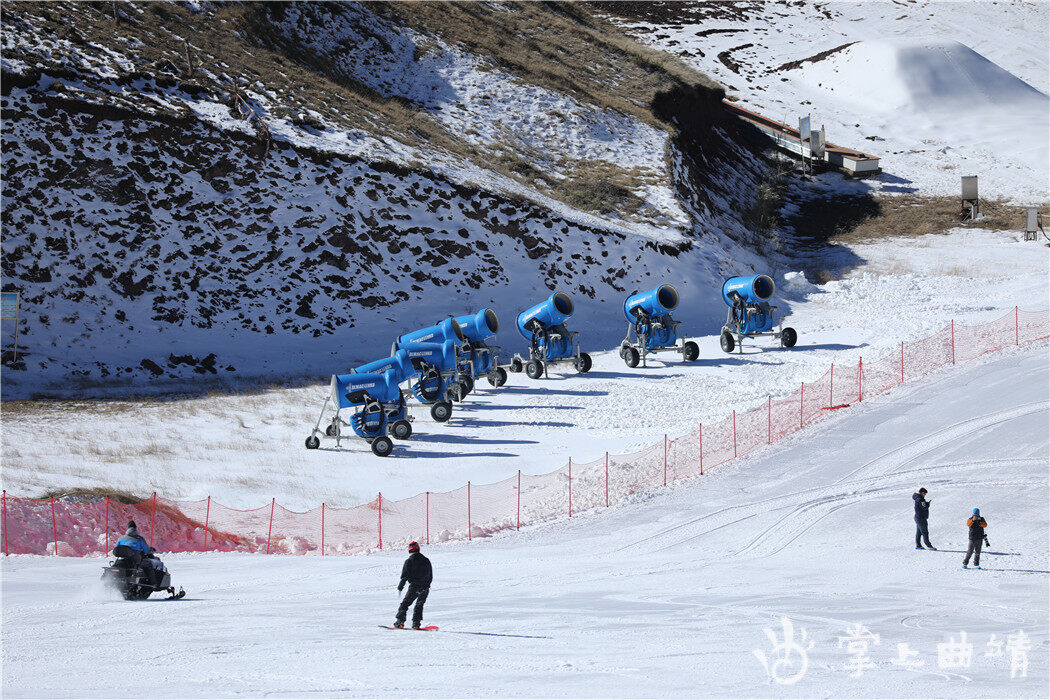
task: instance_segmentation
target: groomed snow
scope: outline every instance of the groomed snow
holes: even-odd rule
[[[186,555],[165,557],[176,583],[189,591],[184,601],[129,603],[112,599],[98,588],[101,560],[15,556],[3,559],[4,697],[193,697],[197,696],[344,697],[747,697],[1039,697],[1048,683],[1047,547],[1048,369],[1045,343],[992,355],[906,386],[745,460],[620,507],[485,540],[425,547],[437,571],[425,620],[443,631],[425,634],[377,629],[392,620],[402,551],[347,558]],[[804,676],[790,687],[773,684],[754,652],[777,658],[764,629],[783,640],[782,616],[811,643]],[[981,571],[960,570],[968,514],[975,505],[987,517],[990,543]],[[914,551],[911,494],[920,484],[930,489],[932,537],[940,552]],[[867,648],[871,664],[853,678],[844,637],[858,623],[879,638]],[[1020,630],[1028,637],[1026,677],[1012,677],[1009,638]],[[967,665],[952,668],[937,648],[962,636],[973,646]],[[532,637],[474,636],[456,632],[502,633]],[[900,657],[923,665],[912,669],[894,662]],[[800,668],[780,667],[785,678]]]

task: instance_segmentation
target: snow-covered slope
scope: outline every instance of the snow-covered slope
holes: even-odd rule
[[[444,41],[440,26],[428,33],[401,25],[381,7],[350,4],[113,6],[112,18],[94,5],[22,3],[3,13],[4,290],[21,292],[20,355],[4,372],[4,397],[186,391],[190,387],[328,375],[385,355],[392,336],[446,316],[494,306],[506,324],[523,307],[559,288],[577,297],[582,327],[601,331],[598,343],[615,343],[610,327],[623,292],[673,280],[694,319],[712,310],[705,291],[729,273],[766,268],[741,214],[751,206],[765,166],[735,138],[737,126],[717,110],[719,92],[697,73],[692,85],[615,46],[604,49],[602,70],[621,69],[621,93],[640,75],[669,89],[636,95],[623,112],[595,103],[574,87],[562,93],[501,69],[494,60]],[[478,5],[490,22],[543,8],[496,9]],[[676,118],[686,112],[703,139],[684,140]]]
[[[1047,548],[1048,370],[1044,345],[992,356],[917,382],[744,461],[636,502],[512,534],[424,548],[436,570],[424,620],[442,631],[424,634],[377,629],[393,620],[402,552],[389,551],[361,557],[275,557],[208,554],[165,557],[175,582],[189,592],[182,602],[127,603],[109,598],[97,588],[101,561],[19,556],[3,559],[4,696],[117,696],[533,697],[1042,697],[1048,684]],[[982,571],[961,571],[968,514],[978,506],[990,524]],[[914,551],[911,495],[921,484],[931,491],[931,536],[939,551]],[[786,617],[807,657],[804,666],[797,647],[786,660],[773,647],[785,634]],[[864,635],[869,630],[868,665],[856,666],[848,637]],[[953,641],[973,644],[971,654],[956,659],[938,648]],[[759,657],[776,666],[784,685],[772,681]]]
[[[960,175],[979,175],[982,197],[1010,199],[1020,204],[1045,203],[1050,197],[1050,107],[1047,96],[1050,86],[1050,6],[1043,2],[981,3],[924,2],[908,3],[874,1],[859,3],[598,3],[603,10],[620,16],[620,25],[643,42],[671,52],[724,83],[730,98],[775,120],[796,124],[799,117],[812,114],[814,128],[825,124],[829,141],[879,155],[884,174],[868,183],[880,191],[958,195]]]

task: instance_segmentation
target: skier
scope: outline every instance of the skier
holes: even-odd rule
[[[926,500],[927,489],[921,487],[917,493],[913,494],[914,508],[914,518],[917,528],[915,537],[916,545],[915,549],[919,550],[923,549],[921,540],[925,540],[925,546],[931,550],[936,551],[930,542],[928,524],[930,501]]]
[[[163,574],[163,564],[153,556],[154,550],[139,533],[135,522],[131,520],[128,525],[125,536],[118,540],[117,545],[125,545],[136,551],[141,553],[142,557],[141,563],[148,572],[151,582],[158,584]]]
[[[428,596],[433,577],[431,564],[428,558],[421,554],[419,544],[413,541],[408,546],[409,556],[404,563],[401,574],[401,578],[397,589],[400,594],[407,581],[409,588],[398,608],[394,627],[403,629],[409,607],[414,602],[412,629],[420,629],[423,615],[423,607]]]
[[[980,563],[980,556],[982,548],[982,541],[985,546],[990,546],[985,531],[987,524],[986,520],[980,515],[979,508],[974,508],[972,515],[967,521],[967,525],[969,529],[969,540],[968,547],[962,568],[967,570],[971,555],[974,557],[974,568],[981,569]]]

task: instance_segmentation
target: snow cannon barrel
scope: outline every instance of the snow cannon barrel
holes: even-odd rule
[[[574,306],[570,297],[562,292],[556,292],[544,301],[519,314],[517,318],[517,327],[521,335],[526,339],[531,339],[534,332],[543,328],[547,328],[561,324],[573,314]]]
[[[452,340],[448,340],[438,343],[415,343],[404,348],[410,362],[415,371],[423,369],[424,364],[429,364],[442,373],[453,372],[457,370],[458,355],[456,342]]]
[[[472,315],[459,316],[454,318],[466,339],[473,342],[479,342],[496,334],[499,329],[498,317],[492,309],[486,308]]]
[[[725,281],[722,288],[723,299],[728,306],[734,306],[736,296],[745,303],[752,304],[766,302],[772,297],[775,290],[773,279],[766,275],[756,275],[748,277],[734,277]]]
[[[388,403],[398,401],[401,395],[399,385],[402,380],[395,369],[389,369],[381,373],[356,373],[337,375],[333,375],[331,379],[331,388],[332,398],[336,406],[341,409],[364,404],[369,399]]]
[[[396,374],[400,377],[399,383],[405,380],[412,375],[415,371],[413,367],[407,350],[403,349],[397,351],[387,358],[364,364],[353,369],[350,373],[359,374],[380,374],[390,369],[394,370]]]
[[[634,324],[638,319],[637,312],[640,311],[650,317],[662,316],[677,308],[679,301],[679,296],[677,290],[672,285],[664,284],[652,290],[634,293],[628,297],[624,304],[624,312],[628,321]]]
[[[466,338],[460,325],[455,318],[449,317],[435,325],[427,327],[399,336],[394,343],[394,350],[400,349],[408,345],[418,343],[442,343],[449,340],[463,342]]]

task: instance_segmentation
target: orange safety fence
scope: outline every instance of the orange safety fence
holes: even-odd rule
[[[947,365],[954,364],[1006,347],[1050,337],[1050,311],[1028,312],[1016,308],[1001,318],[975,327],[952,323],[926,339],[903,343],[884,357],[847,366],[833,365],[816,381],[805,383],[788,397],[769,398],[747,412],[733,412],[715,424],[700,425],[686,435],[660,442],[630,454],[605,455],[589,462],[569,461],[567,465],[541,476],[517,473],[497,483],[478,485],[469,482],[454,491],[422,494],[399,500],[387,500],[380,493],[374,501],[349,508],[335,508],[323,504],[305,512],[289,511],[274,500],[258,509],[238,510],[211,500],[173,501],[156,496],[139,503],[125,503],[109,498],[87,503],[50,499],[2,497],[2,538],[4,554],[107,555],[122,535],[129,520],[135,520],[140,533],[159,551],[178,552],[232,551],[276,554],[345,555],[416,541],[430,543],[473,538],[623,502],[638,493],[704,474],[708,470],[755,451],[801,429],[831,410],[843,408]]]

